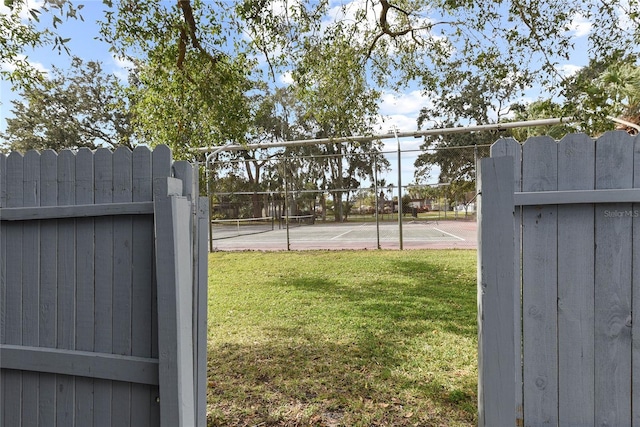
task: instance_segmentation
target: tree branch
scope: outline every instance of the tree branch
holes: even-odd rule
[[[380,27],[383,34],[386,34],[392,37],[402,36],[412,31],[413,29],[412,27],[399,31],[392,31],[388,22],[388,13],[390,9],[394,9],[398,11],[407,16],[409,16],[409,13],[398,7],[389,3],[388,0],[380,0],[382,7],[379,20]]]
[[[194,17],[190,0],[177,0],[179,9],[181,10],[186,27],[181,28],[180,32],[179,49],[179,55],[177,63],[178,69],[183,69],[183,62],[185,57],[187,44],[190,42],[191,46],[209,59],[214,66],[217,63],[219,58],[213,55],[202,46],[197,36],[197,24]]]
[[[395,31],[392,30],[388,20],[388,15],[390,10],[394,10],[408,17],[412,14],[411,13],[393,4],[389,3],[389,0],[380,0],[380,2],[382,9],[379,15],[378,23],[380,27],[380,32],[376,34],[367,51],[365,59],[371,59],[371,55],[379,39],[386,35],[392,38],[400,37],[411,33],[411,38],[419,45],[423,47],[424,43],[416,33],[420,31],[433,29],[436,25],[453,24],[458,24],[458,22],[445,22],[447,21],[432,23],[417,27],[410,25],[406,28],[401,30]]]

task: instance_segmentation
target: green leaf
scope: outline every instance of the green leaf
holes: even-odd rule
[[[30,9],[29,12],[33,18],[36,22],[39,22],[39,16],[38,16],[40,12],[38,10],[34,9]]]

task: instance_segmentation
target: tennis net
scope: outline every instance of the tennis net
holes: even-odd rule
[[[236,237],[243,235],[262,233],[274,230],[274,217],[261,217],[259,218],[247,218],[221,219],[211,220],[211,236],[212,240]]]

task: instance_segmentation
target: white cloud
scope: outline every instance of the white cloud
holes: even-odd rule
[[[22,6],[22,8],[19,13],[19,17],[23,20],[33,19],[30,13],[30,10],[36,10],[38,11],[42,9],[44,5],[44,0],[28,0]],[[3,1],[0,5],[0,15],[8,15],[12,13],[12,8],[6,7]]]
[[[32,10],[39,12],[43,5],[43,0],[38,0],[36,1],[27,1],[19,11],[18,16],[20,22],[14,21],[13,17],[8,16],[12,14],[13,10],[5,5],[4,2],[0,2],[0,16],[6,16],[12,21],[8,24],[16,29],[20,27],[26,29],[33,21],[33,17],[29,11]],[[7,28],[3,28],[4,31],[0,34],[0,37],[10,38],[12,36],[11,31]]]
[[[417,127],[416,122],[421,109],[431,104],[429,99],[419,90],[415,90],[410,92],[402,94],[389,92],[383,93],[380,108],[380,113],[384,116],[389,116],[406,117],[410,118],[413,122],[411,129],[415,129]]]
[[[586,18],[579,14],[573,16],[572,21],[569,26],[569,31],[577,38],[583,37],[588,35],[591,31],[592,27],[592,22]]]
[[[556,67],[557,70],[562,76],[567,77],[571,76],[575,74],[583,68],[584,67],[572,64],[564,64]]]
[[[399,93],[383,93],[380,105],[380,110],[381,116],[374,131],[379,134],[385,134],[395,129],[400,132],[412,132],[417,130],[417,120],[420,113],[421,109],[431,104],[430,100],[419,91],[415,90],[403,94]],[[404,138],[401,142],[402,149],[407,150],[418,149],[422,142],[422,138]],[[395,139],[384,139],[384,150],[394,150],[397,144]]]
[[[621,0],[616,7],[616,11],[618,16],[618,26],[624,31],[633,31],[636,27],[636,21],[630,18],[630,11],[633,10],[628,0]],[[634,6],[636,8],[638,7]]]
[[[128,77],[128,72],[135,67],[134,63],[132,61],[114,56],[112,56],[113,63],[117,67],[113,73],[117,78],[123,81],[127,81]]]
[[[368,0],[355,0],[351,1],[331,1],[331,7],[328,11],[326,21],[329,23],[343,21],[355,23],[358,12],[362,10],[366,11],[365,19],[364,22],[367,29],[372,29],[376,27],[377,17],[380,11],[381,6],[374,4],[372,9]]]
[[[27,63],[36,70],[43,74],[47,78],[50,71],[49,69],[45,67],[42,63],[28,60],[28,59],[25,55],[19,54],[16,58],[16,62],[25,62]],[[15,63],[10,64],[4,62],[0,62],[0,70],[10,72],[15,71],[17,67],[16,67]]]
[[[280,82],[285,84],[286,85],[290,85],[294,83],[293,76],[292,78],[292,73],[289,71],[287,71],[278,77],[278,78]]]

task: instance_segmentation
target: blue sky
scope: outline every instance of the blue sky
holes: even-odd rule
[[[108,45],[97,40],[98,32],[97,20],[103,16],[104,6],[100,0],[88,0],[75,2],[84,4],[82,15],[85,21],[75,20],[66,21],[59,28],[60,35],[71,39],[68,45],[72,54],[86,60],[96,60],[102,62],[104,70],[125,78],[127,63],[114,58],[108,50]],[[376,132],[385,133],[394,128],[402,132],[410,132],[417,129],[417,118],[422,107],[429,105],[429,101],[421,92],[418,87],[410,87],[402,93],[384,92],[380,104],[381,119]],[[68,66],[71,58],[65,53],[59,54],[49,48],[43,48],[28,53],[28,60],[42,70],[47,71],[54,65],[64,69]],[[0,131],[6,128],[6,118],[11,116],[11,105],[10,100],[15,98],[17,94],[12,91],[9,83],[0,80]],[[561,65],[562,72],[573,73],[586,63],[585,50],[578,49],[570,62]],[[417,153],[406,153],[402,156],[403,162],[403,186],[413,181],[413,163]],[[578,41],[585,39],[591,28],[590,24],[581,18],[576,16],[572,30]],[[394,168],[388,173],[387,182],[397,183],[397,158],[395,154],[386,155]],[[402,150],[413,150],[418,148],[422,139],[406,138],[401,140]],[[385,141],[385,151],[396,151],[396,142],[393,138]],[[531,88],[527,92],[527,100],[534,100],[539,92],[539,88]],[[28,0],[31,7],[38,6],[43,0]],[[334,0],[335,7],[345,4],[347,0]],[[6,7],[0,4],[0,13],[6,13]],[[50,17],[46,16],[42,21],[48,24]]]

